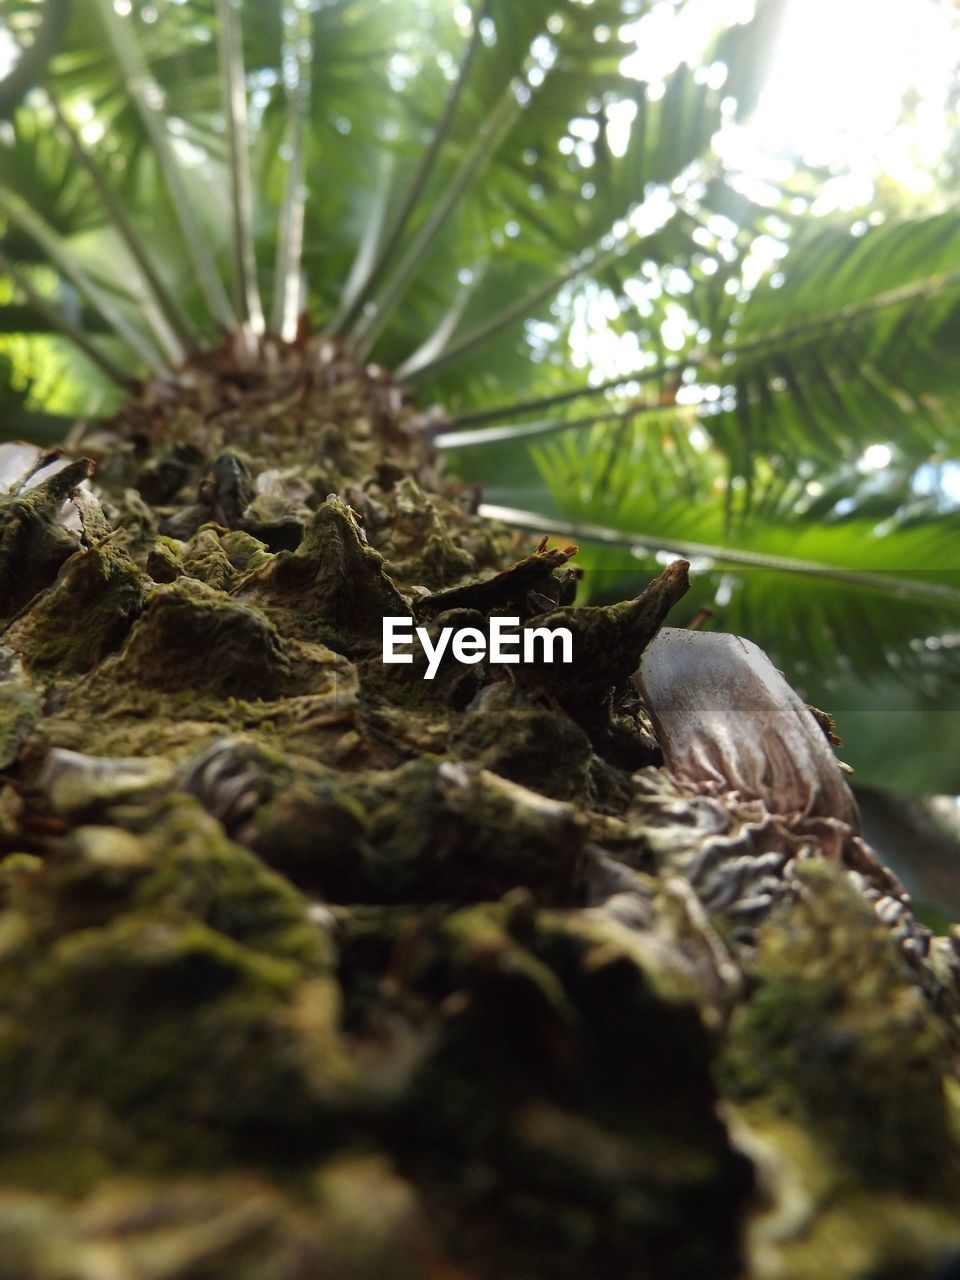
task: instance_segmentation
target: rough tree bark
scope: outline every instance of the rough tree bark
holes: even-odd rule
[[[856,833],[857,815],[819,724],[748,647],[657,631],[686,586],[683,566],[672,566],[633,603],[577,609],[570,548],[534,549],[471,514],[476,495],[444,475],[420,418],[385,374],[358,368],[328,343],[269,344],[255,366],[227,345],[168,385],[151,385],[104,430],[72,442],[66,467],[7,451],[6,468],[20,477],[0,506],[0,844],[0,1134],[0,1276],[386,1280],[409,1278],[931,1277],[960,1248],[957,1145],[957,963],[952,938],[933,938]],[[572,669],[443,665],[437,679],[380,662],[381,617],[412,613],[422,625],[485,624],[492,612],[566,621],[576,634]]]

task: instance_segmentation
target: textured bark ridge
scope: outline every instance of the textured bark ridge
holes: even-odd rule
[[[686,588],[686,566],[673,564],[632,602],[577,608],[574,547],[529,546],[474,514],[475,494],[444,474],[423,420],[384,373],[356,367],[330,344],[269,345],[254,366],[228,347],[183,371],[177,385],[152,385],[105,429],[70,442],[69,462],[17,446],[0,450],[0,847],[0,1274],[6,1276],[368,1280],[520,1278],[931,1277],[958,1255],[957,960],[952,939],[933,937],[856,833],[856,812],[822,731],[761,655],[730,639],[660,629]],[[420,667],[381,664],[381,617],[411,615],[420,626],[485,625],[495,612],[574,631],[572,667],[463,666],[448,658],[429,683]]]

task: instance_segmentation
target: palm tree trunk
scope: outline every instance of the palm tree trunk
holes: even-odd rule
[[[919,925],[903,892],[858,837],[856,812],[818,728],[752,661],[753,685],[732,648],[700,665],[693,702],[676,703],[677,656],[667,643],[635,689],[629,678],[686,583],[675,565],[633,603],[574,610],[571,548],[534,548],[475,514],[478,496],[446,473],[403,389],[327,340],[264,341],[257,362],[232,342],[140,395],[79,448],[95,462],[94,495],[77,489],[91,465],[44,466],[0,505],[1,762],[0,1073],[4,1094],[0,1229],[6,1274],[55,1277],[64,1257],[83,1275],[108,1251],[117,1274],[174,1277],[607,1277],[864,1276],[895,1264],[921,1276],[956,1248],[957,1149],[952,1133],[957,994],[954,946]],[[443,662],[436,678],[380,660],[383,616],[480,628],[495,614],[569,622],[577,645],[571,670]]]

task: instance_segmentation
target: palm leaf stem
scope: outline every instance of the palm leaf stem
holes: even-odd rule
[[[287,96],[287,112],[286,145],[289,151],[285,193],[281,212],[271,313],[271,329],[287,341],[295,339],[300,316],[302,287],[301,277],[306,193],[304,180],[306,128],[311,89],[312,33],[309,13],[301,0],[294,0],[284,6],[284,24],[287,34],[284,42],[285,80]]]
[[[231,200],[236,301],[244,323],[255,337],[264,333],[265,323],[258,282],[253,222],[253,197],[250,167],[246,88],[242,34],[238,0],[216,0],[223,100],[230,160]]]
[[[404,363],[395,369],[394,376],[402,381],[411,363],[432,358],[433,354],[443,350],[460,321],[486,270],[486,263],[474,268],[469,283],[461,285],[452,301],[430,334]]]
[[[533,532],[549,529],[556,535],[626,549],[639,556],[649,552],[663,552],[681,557],[701,556],[718,563],[825,579],[880,591],[887,595],[903,596],[960,606],[960,590],[946,584],[924,580],[914,581],[898,576],[848,569],[817,562],[643,533],[627,533],[589,522],[573,521],[483,502],[477,510],[481,516]]]
[[[680,363],[673,364],[667,363],[655,368],[617,376],[593,385],[582,386],[558,393],[500,405],[457,415],[444,423],[446,430],[452,431],[479,426],[504,418],[551,408],[580,399],[602,394],[632,384],[653,381],[667,373],[685,367]]]
[[[147,71],[142,55],[128,27],[129,19],[119,13],[111,0],[97,0],[103,24],[125,79],[127,90],[146,128],[178,220],[184,242],[211,317],[216,324],[227,329],[233,329],[237,319],[187,194],[178,160],[170,138],[164,113],[160,105],[160,90]]]
[[[329,334],[339,334],[342,319],[366,280],[376,256],[383,231],[389,204],[389,195],[395,163],[394,153],[382,149],[378,157],[378,172],[371,198],[371,203],[364,219],[364,224],[347,279],[342,288],[337,312],[326,328]]]
[[[626,422],[640,415],[662,412],[665,406],[655,403],[635,403],[625,410],[603,412],[575,419],[562,420],[546,419],[528,423],[515,423],[473,430],[443,431],[435,437],[433,443],[438,447],[447,451],[489,444],[495,445],[530,438],[547,436],[579,428],[584,428],[603,423]]]

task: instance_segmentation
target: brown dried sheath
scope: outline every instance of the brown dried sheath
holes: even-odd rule
[[[674,776],[696,787],[710,790],[720,787],[736,791],[745,799],[759,799],[769,812],[838,819],[857,831],[859,822],[857,807],[827,740],[812,714],[758,645],[734,635],[662,628],[645,652],[633,679],[652,719],[666,766]]]

